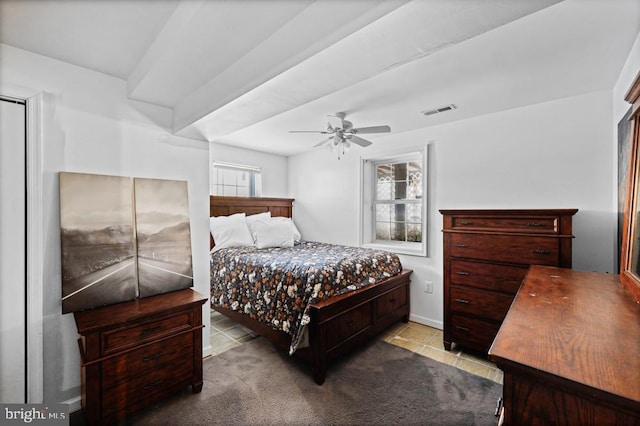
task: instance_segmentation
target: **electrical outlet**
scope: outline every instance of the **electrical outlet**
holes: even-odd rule
[[[424,289],[425,293],[433,293],[433,283],[430,281],[425,281],[424,284]]]

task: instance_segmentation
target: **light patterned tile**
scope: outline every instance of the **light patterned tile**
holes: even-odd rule
[[[495,376],[495,369],[491,367],[478,363],[459,356],[454,366],[460,369],[481,377],[488,379]]]
[[[424,345],[408,340],[400,338],[395,338],[391,343],[397,346],[404,348],[413,352],[417,352],[419,353],[424,347]]]
[[[429,346],[425,346],[419,353],[424,356],[428,357],[434,360],[450,365],[454,365],[458,358],[457,355],[450,352],[445,351],[441,349],[437,349]]]

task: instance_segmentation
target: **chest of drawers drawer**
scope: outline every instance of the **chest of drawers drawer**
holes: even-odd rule
[[[529,237],[523,236],[501,235],[467,234],[456,234],[451,235],[449,251],[451,256],[465,258],[512,263],[550,265],[548,266],[557,266],[559,257],[559,246],[557,238],[538,236]]]
[[[455,312],[482,317],[490,320],[499,321],[503,320],[511,304],[513,297],[500,293],[461,287],[451,287],[449,295],[449,308]]]
[[[549,217],[530,215],[532,216],[518,217],[468,216],[459,216],[452,218],[452,229],[459,230],[474,230],[496,232],[515,232],[555,234],[558,230],[558,217],[553,216]]]
[[[522,265],[515,266],[456,259],[451,259],[450,264],[450,274],[451,284],[460,285],[490,290],[498,291],[515,295],[527,271],[527,267]]]
[[[488,351],[500,327],[500,323],[492,322],[477,318],[472,318],[461,315],[452,314],[450,320],[450,329],[452,341],[462,342],[469,347],[481,351]]]

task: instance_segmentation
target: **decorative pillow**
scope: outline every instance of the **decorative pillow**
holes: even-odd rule
[[[228,216],[224,216],[210,217],[210,231],[213,237],[215,245],[211,252],[228,247],[238,247],[253,246],[254,242],[246,222],[245,213],[239,213]]]
[[[255,222],[255,230],[254,234],[256,247],[260,249],[262,248],[275,247],[292,247],[294,244],[294,239],[293,230],[288,222],[277,220],[273,220],[277,218],[271,218],[268,220],[260,220]]]
[[[294,237],[294,241],[298,241],[301,240],[301,233],[300,233],[292,219],[287,217],[274,217],[270,219],[272,220],[279,221],[286,223],[288,223],[292,230]]]
[[[255,244],[255,225],[257,221],[266,220],[268,220],[267,221],[271,219],[271,213],[269,212],[265,212],[263,213],[255,214],[248,216],[246,216],[246,221],[253,240]]]

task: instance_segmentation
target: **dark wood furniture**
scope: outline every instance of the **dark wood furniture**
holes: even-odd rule
[[[504,420],[506,425],[640,425],[640,305],[634,302],[616,275],[532,265],[489,351],[490,357],[504,373]]]
[[[74,313],[77,329],[81,337],[79,341],[82,361],[82,406],[88,425],[111,424],[116,420],[148,406],[152,403],[190,385],[194,393],[200,392],[203,386],[202,371],[202,306],[207,298],[190,289],[178,291],[99,308]]]
[[[444,324],[443,343],[446,350],[450,350],[452,342],[486,354],[531,263],[571,268],[572,218],[577,209],[536,210],[439,210],[443,214],[444,294]]]
[[[621,247],[620,266],[620,277],[621,281],[629,291],[636,302],[640,303],[640,72],[634,82],[625,97],[626,101],[632,104],[631,113],[629,119],[631,123],[631,136],[628,168],[629,172],[627,183],[627,190],[624,211],[623,234]]]
[[[405,270],[400,274],[375,284],[367,286],[358,290],[337,296],[313,305],[311,311],[311,321],[308,326],[309,338],[309,346],[297,349],[294,355],[303,359],[311,365],[314,381],[321,385],[325,380],[327,367],[330,362],[347,353],[399,320],[408,321],[410,305],[409,289],[411,270]],[[273,216],[292,217],[292,199],[228,197],[210,196],[210,216],[228,215],[242,212],[253,214],[270,211]],[[268,339],[282,349],[288,351],[291,340],[291,336],[282,331],[276,330],[241,313],[213,305],[212,308],[258,334]]]

